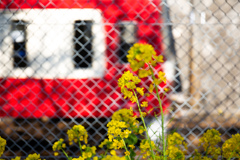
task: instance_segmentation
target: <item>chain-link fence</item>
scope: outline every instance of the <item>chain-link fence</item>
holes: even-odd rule
[[[0,135],[8,141],[3,158],[11,158],[17,156],[26,156],[30,153],[37,152],[44,158],[51,159],[53,154],[51,150],[52,144],[60,138],[66,138],[66,131],[75,124],[83,124],[90,134],[90,143],[97,144],[104,139],[107,133],[106,125],[112,113],[120,108],[132,105],[122,97],[117,85],[117,80],[128,67],[126,60],[126,51],[136,42],[148,43],[152,44],[158,53],[163,53],[167,60],[163,66],[169,81],[166,85],[171,88],[171,92],[166,94],[164,106],[169,106],[169,117],[174,117],[167,129],[177,131],[184,136],[189,145],[189,154],[193,151],[201,135],[209,128],[217,128],[223,135],[223,139],[230,137],[232,133],[237,133],[240,125],[239,119],[240,91],[240,70],[239,57],[240,47],[239,42],[240,36],[239,19],[240,3],[236,0],[227,1],[221,0],[212,1],[182,0],[118,0],[40,1],[17,1],[0,0],[0,63],[1,67],[0,74],[0,124],[1,130]],[[68,149],[74,154],[76,150],[74,147]]]

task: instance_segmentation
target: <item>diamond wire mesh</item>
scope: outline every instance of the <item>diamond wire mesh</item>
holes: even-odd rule
[[[92,33],[88,31],[92,24],[87,17],[85,21],[75,21],[74,33],[70,25],[59,23],[54,16],[53,12],[58,12],[56,8],[50,15],[43,9],[35,13],[29,10],[20,15],[19,10],[1,11],[3,15],[10,12],[10,16],[1,17],[0,27],[1,33],[1,84],[1,97],[10,96],[11,100],[2,98],[1,107],[11,102],[8,112],[1,119],[1,136],[7,139],[7,147],[3,157],[25,156],[35,151],[48,159],[52,156],[51,147],[53,142],[66,136],[66,131],[75,124],[83,124],[90,133],[90,143],[97,144],[106,136],[106,123],[110,120],[104,116],[109,113],[107,109],[116,107],[121,100],[121,96],[116,93],[116,78],[114,74],[123,72],[124,68],[117,67],[112,59],[120,58],[113,54],[109,54],[106,60],[112,67],[107,68],[108,75],[115,78],[105,79],[104,81],[88,79],[83,82],[76,79],[85,77],[75,77],[66,70],[71,70],[73,66],[68,65],[64,66],[58,65],[59,60],[67,59],[69,50],[75,53],[81,52],[84,57],[73,57],[75,68],[87,68],[94,64],[88,59],[89,53],[103,51],[101,47],[101,34],[99,42],[94,37],[99,31]],[[239,96],[240,90],[239,83],[240,77],[239,52],[239,15],[240,5],[237,0],[229,1],[220,0],[212,1],[163,0],[159,5],[162,9],[157,12],[162,15],[162,22],[153,24],[146,22],[139,25],[150,25],[161,26],[164,50],[167,60],[164,66],[169,78],[173,82],[168,84],[172,91],[166,95],[166,99],[171,99],[171,105],[168,116],[174,118],[168,126],[168,130],[175,130],[182,134],[189,145],[189,153],[191,153],[197,145],[198,139],[208,128],[217,128],[223,135],[224,140],[239,131],[239,107],[240,101]],[[105,26],[110,28],[107,33],[107,51],[114,52],[116,47],[122,51],[123,56],[120,61],[124,61],[124,53],[128,47],[134,43],[134,27],[130,27],[132,22],[125,26],[129,34],[125,34],[117,30],[123,26],[112,27],[110,22],[105,21]],[[86,110],[81,111],[83,115],[93,114],[102,116],[84,117],[76,118],[74,105],[80,102],[88,107],[93,108],[90,112]],[[15,111],[14,105],[20,100],[25,106],[17,110],[18,114],[31,115],[27,118],[18,117],[14,114],[9,117],[5,116]],[[140,14],[149,15],[148,7],[154,6],[153,0],[141,5],[141,9],[135,18],[139,18]],[[38,107],[46,107],[54,102],[59,102],[49,113],[42,109],[38,118],[30,117],[38,111]],[[12,36],[7,25],[11,24],[11,16],[19,16],[23,21],[13,21],[19,27],[11,28],[16,31]],[[40,85],[34,85],[35,79],[29,79],[25,81],[15,80],[24,77],[34,77],[35,72],[42,79],[49,79],[45,81],[41,81]],[[37,26],[38,20],[24,18],[34,13],[39,17],[43,16],[46,23]],[[97,6],[110,7],[119,1],[112,1],[108,3],[101,1],[92,1]],[[34,57],[25,57],[25,48],[34,50],[38,54]],[[68,82],[60,80],[54,81],[59,74],[74,80]],[[14,51],[20,51],[20,57],[16,55],[11,58],[7,54],[12,47]],[[89,6],[90,1],[73,4],[82,7]],[[59,113],[56,117],[50,118],[41,115],[53,113]],[[56,48],[51,46],[59,41],[70,45],[61,45]],[[122,37],[122,39],[116,39],[115,34],[121,34],[132,37]],[[64,67],[68,69],[62,71],[51,69],[55,67]],[[29,70],[23,67],[33,63],[33,70]],[[75,73],[82,75],[89,74],[92,78],[91,71]],[[7,85],[4,81],[9,77],[14,78]],[[132,5],[122,0],[124,5],[131,9]],[[76,155],[76,148],[72,147],[68,150]],[[39,100],[37,108],[25,107],[33,105]],[[44,6],[56,6],[55,2],[50,2]],[[91,25],[86,28],[78,23],[85,23]],[[101,55],[97,55],[94,59],[101,61]],[[63,111],[61,105],[71,107]],[[59,11],[60,17],[64,20],[65,15]],[[147,37],[148,42],[152,43],[152,37]],[[12,61],[16,61],[15,68],[12,67]],[[68,94],[66,90],[72,90],[72,95]],[[124,43],[124,39],[129,39],[128,43]],[[64,30],[70,31],[61,35]],[[121,9],[118,5],[114,10]],[[87,37],[82,37],[83,31]],[[97,107],[93,106],[97,104],[103,104]],[[35,6],[31,2],[28,6]],[[30,26],[27,21],[35,25]],[[101,22],[97,28],[101,29]],[[74,36],[74,43],[70,42]],[[31,31],[26,33],[26,28]],[[113,96],[106,98],[108,94]],[[14,39],[13,43],[9,37]],[[110,19],[115,17],[110,15]],[[94,22],[94,18],[89,18]],[[86,100],[86,96],[91,98]],[[11,5],[8,3],[7,8]],[[47,43],[42,40],[46,39]]]

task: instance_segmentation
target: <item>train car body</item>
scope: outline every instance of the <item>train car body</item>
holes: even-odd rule
[[[0,70],[0,117],[33,118],[39,118],[45,116],[53,118],[58,117],[68,118],[69,117],[109,117],[119,108],[132,106],[135,107],[135,105],[124,99],[117,85],[117,80],[125,70],[129,69],[129,65],[126,61],[126,53],[130,46],[137,42],[142,43],[151,43],[159,55],[162,51],[161,28],[160,4],[160,0],[143,0],[139,1],[133,0],[76,0],[37,0],[2,0],[0,3]],[[150,103],[148,110],[157,102],[153,97],[149,97]],[[164,100],[164,108],[168,106],[167,100]]]

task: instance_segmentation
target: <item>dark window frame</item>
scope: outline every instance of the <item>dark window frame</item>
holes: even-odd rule
[[[93,25],[93,21],[91,20],[76,20],[74,23],[74,36],[73,40],[74,46],[73,60],[74,64],[74,68],[90,68],[92,67],[93,59],[93,50],[92,46],[93,36],[92,29]]]
[[[26,36],[27,32],[26,30],[27,28],[27,22],[22,20],[13,20],[11,26],[11,31],[13,42],[13,67],[16,68],[25,68],[29,66],[29,64],[27,56],[27,50],[26,46],[27,40]]]

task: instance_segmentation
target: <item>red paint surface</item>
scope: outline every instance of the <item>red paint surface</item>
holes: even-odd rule
[[[7,77],[0,79],[0,117],[7,116],[23,118],[29,118],[33,117],[38,118],[43,116],[54,117],[109,117],[119,108],[128,106],[128,104],[133,105],[129,101],[124,100],[117,85],[117,79],[122,75],[123,71],[127,69],[126,65],[120,64],[116,52],[119,41],[118,32],[113,28],[117,22],[124,20],[136,21],[138,29],[137,34],[138,42],[152,44],[156,50],[158,54],[161,54],[161,41],[160,26],[154,24],[159,24],[161,21],[158,5],[159,7],[160,2],[159,0],[155,0],[150,3],[148,0],[100,0],[50,0],[2,0],[0,3],[0,9],[57,9],[86,8],[96,8],[102,10],[105,25],[107,50],[106,49],[107,67],[107,71],[105,75],[102,79],[35,79],[31,78],[27,79],[18,79],[11,77]],[[148,109],[158,104],[156,98],[150,97],[149,99],[151,104]],[[166,108],[169,104],[166,99],[164,103],[164,108]]]

